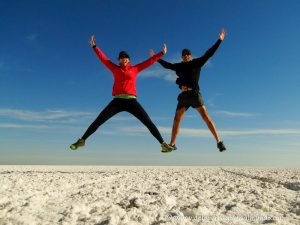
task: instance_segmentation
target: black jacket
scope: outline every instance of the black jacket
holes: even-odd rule
[[[208,50],[206,51],[204,55],[198,58],[196,58],[189,62],[185,62],[175,63],[173,64],[160,59],[158,61],[164,68],[174,70],[176,73],[178,77],[176,81],[176,85],[177,83],[181,89],[181,86],[186,86],[194,89],[195,90],[199,91],[199,86],[198,82],[199,82],[201,68],[207,61],[215,53],[219,46],[222,41],[219,38],[216,43]]]

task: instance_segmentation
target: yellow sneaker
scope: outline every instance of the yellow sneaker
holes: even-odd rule
[[[175,149],[173,147],[169,145],[165,142],[164,141],[161,145],[162,150],[161,151],[162,153],[166,153],[171,152]]]
[[[83,147],[85,144],[85,140],[81,139],[78,139],[78,141],[74,143],[70,146],[71,150],[75,150],[79,147]]]

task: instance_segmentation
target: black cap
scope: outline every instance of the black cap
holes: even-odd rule
[[[125,51],[121,51],[119,54],[119,59],[122,58],[129,58],[130,60],[130,58],[127,52]]]
[[[182,51],[182,55],[191,55],[191,51],[188,49],[183,49]]]

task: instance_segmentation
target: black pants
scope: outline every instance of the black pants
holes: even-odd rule
[[[125,111],[129,112],[130,113],[140,120],[149,130],[154,137],[161,143],[163,142],[163,139],[160,133],[146,112],[136,99],[126,99],[114,98],[103,110],[96,119],[89,127],[85,133],[82,137],[83,140],[85,140],[97,130],[102,124],[115,115],[120,112]]]

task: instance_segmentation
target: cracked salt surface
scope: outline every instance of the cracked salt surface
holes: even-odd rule
[[[77,225],[90,224],[100,225],[110,224],[114,225],[121,224],[147,224],[151,225],[164,224],[267,224],[299,224],[300,218],[300,170],[283,168],[201,167],[137,167],[63,166],[0,166],[0,224],[12,225],[19,224],[37,225],[42,224],[60,224],[64,225],[71,224]]]

